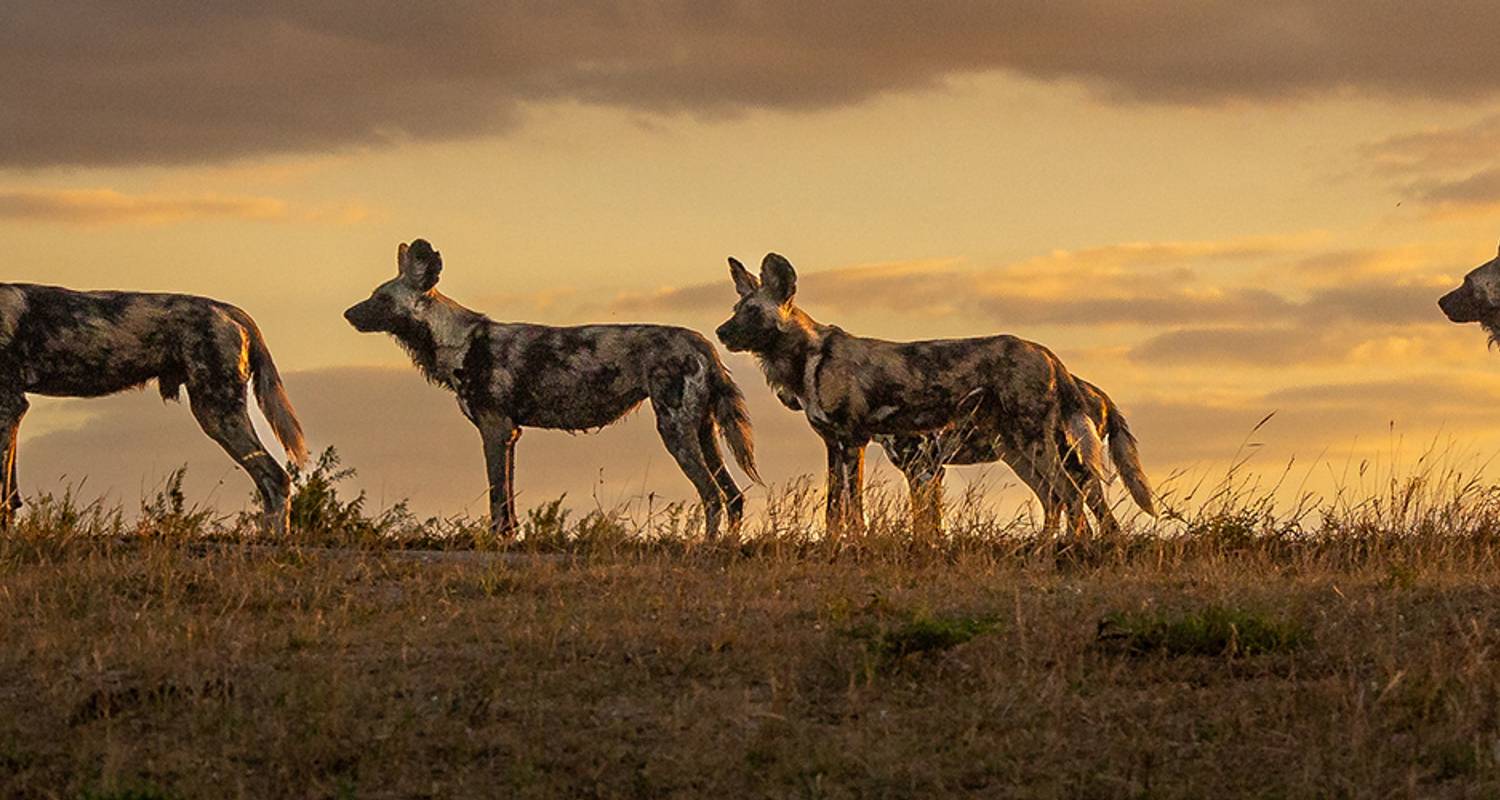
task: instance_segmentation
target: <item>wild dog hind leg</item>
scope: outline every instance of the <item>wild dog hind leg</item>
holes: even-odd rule
[[[711,418],[706,416],[699,426],[698,435],[700,449],[706,465],[724,496],[727,515],[727,527],[731,534],[738,532],[742,524],[745,500],[743,492],[734,480],[723,459],[719,446],[716,427]]]
[[[264,508],[265,524],[271,534],[285,536],[289,525],[289,504],[291,481],[276,459],[269,454],[255,432],[241,394],[238,405],[216,401],[189,388],[191,412],[204,432],[250,475],[260,493]]]
[[[662,441],[682,471],[698,492],[705,512],[705,533],[708,538],[715,538],[719,532],[725,504],[724,495],[707,462],[699,441],[698,426],[692,424],[680,414],[668,409],[657,409],[657,428]]]

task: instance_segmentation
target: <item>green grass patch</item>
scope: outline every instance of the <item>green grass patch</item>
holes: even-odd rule
[[[175,800],[175,796],[151,784],[116,788],[84,790],[79,796],[79,800]]]
[[[1100,643],[1135,654],[1162,653],[1173,656],[1243,656],[1292,651],[1304,645],[1309,638],[1308,631],[1297,622],[1250,611],[1219,606],[1212,606],[1196,611],[1174,612],[1116,612],[1105,616],[1099,623],[1098,639]]]
[[[849,630],[848,634],[865,642],[869,651],[885,660],[892,661],[919,654],[945,651],[969,641],[994,629],[999,624],[996,618],[984,616],[918,616],[891,627],[874,624],[861,625]]]

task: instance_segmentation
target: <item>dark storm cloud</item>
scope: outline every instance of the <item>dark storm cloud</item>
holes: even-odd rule
[[[1114,101],[1189,104],[1271,101],[1337,91],[1396,96],[1470,98],[1491,95],[1500,87],[1499,5],[1483,0],[1431,4],[1353,0],[1288,0],[1254,3],[1225,0],[1014,0],[989,3],[892,0],[607,2],[388,3],[73,2],[69,0],[10,0],[0,12],[0,165],[184,163],[270,153],[319,151],[408,140],[441,140],[504,131],[528,101],[573,100],[653,112],[728,115],[752,108],[813,110],[856,103],[880,92],[934,87],[955,74],[1000,70],[1032,78],[1077,82]]]

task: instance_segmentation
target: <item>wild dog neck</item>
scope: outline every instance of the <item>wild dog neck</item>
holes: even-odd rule
[[[793,398],[805,409],[809,406],[811,389],[808,385],[807,364],[821,350],[824,338],[834,329],[817,322],[800,309],[793,307],[788,315],[787,322],[770,341],[764,350],[755,354],[768,383],[785,404],[787,395]]]
[[[456,373],[462,366],[469,343],[476,328],[487,321],[486,317],[437,292],[432,292],[420,300],[412,316],[401,319],[401,323],[391,333],[407,352],[417,367],[429,381],[455,389],[457,385]]]

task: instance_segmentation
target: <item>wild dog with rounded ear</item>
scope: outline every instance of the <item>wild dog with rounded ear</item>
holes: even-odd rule
[[[58,287],[27,284],[0,284],[0,526],[8,525],[21,502],[16,473],[17,432],[29,405],[26,394],[62,397],[97,397],[139,387],[155,379],[163,399],[176,400],[185,385],[191,410],[202,430],[224,449],[254,480],[264,507],[266,527],[282,534],[288,528],[290,479],[277,460],[267,453],[254,429],[247,409],[246,384],[250,384],[273,432],[294,464],[305,462],[307,451],[302,431],[261,331],[246,312],[229,304],[193,295],[98,291],[80,292]]]
[[[1500,342],[1500,254],[1497,257],[1471,270],[1465,277],[1461,285],[1441,297],[1438,302],[1439,307],[1450,321],[1461,324],[1477,322],[1489,334],[1491,343]]]
[[[729,528],[738,529],[743,516],[744,496],[723,460],[717,441],[722,437],[741,468],[757,482],[750,421],[741,393],[709,341],[685,328],[649,324],[558,327],[533,324],[495,322],[436,291],[443,267],[442,256],[426,240],[418,239],[397,248],[397,276],[377,287],[368,299],[348,309],[343,316],[359,331],[389,333],[408,353],[425,379],[454,391],[461,411],[479,430],[487,464],[492,530],[508,534],[516,532],[515,449],[524,427],[580,431],[599,428],[616,421],[649,398],[660,437],[704,504],[707,534],[715,536],[727,511]]]
[[[717,328],[718,339],[731,350],[754,353],[778,398],[790,408],[801,410],[825,444],[828,466],[826,519],[830,531],[863,526],[862,491],[864,449],[873,436],[922,434],[955,426],[972,426],[990,436],[994,449],[1039,496],[1046,511],[1046,530],[1055,531],[1065,513],[1080,535],[1088,531],[1083,515],[1084,491],[1067,471],[1063,457],[1071,452],[1087,476],[1102,476],[1102,446],[1078,386],[1058,359],[1042,346],[1010,336],[910,342],[893,342],[848,334],[836,326],[821,324],[796,305],[797,274],[786,258],[772,252],[763,259],[759,278],[730,257],[730,275],[739,296],[730,319]]]

